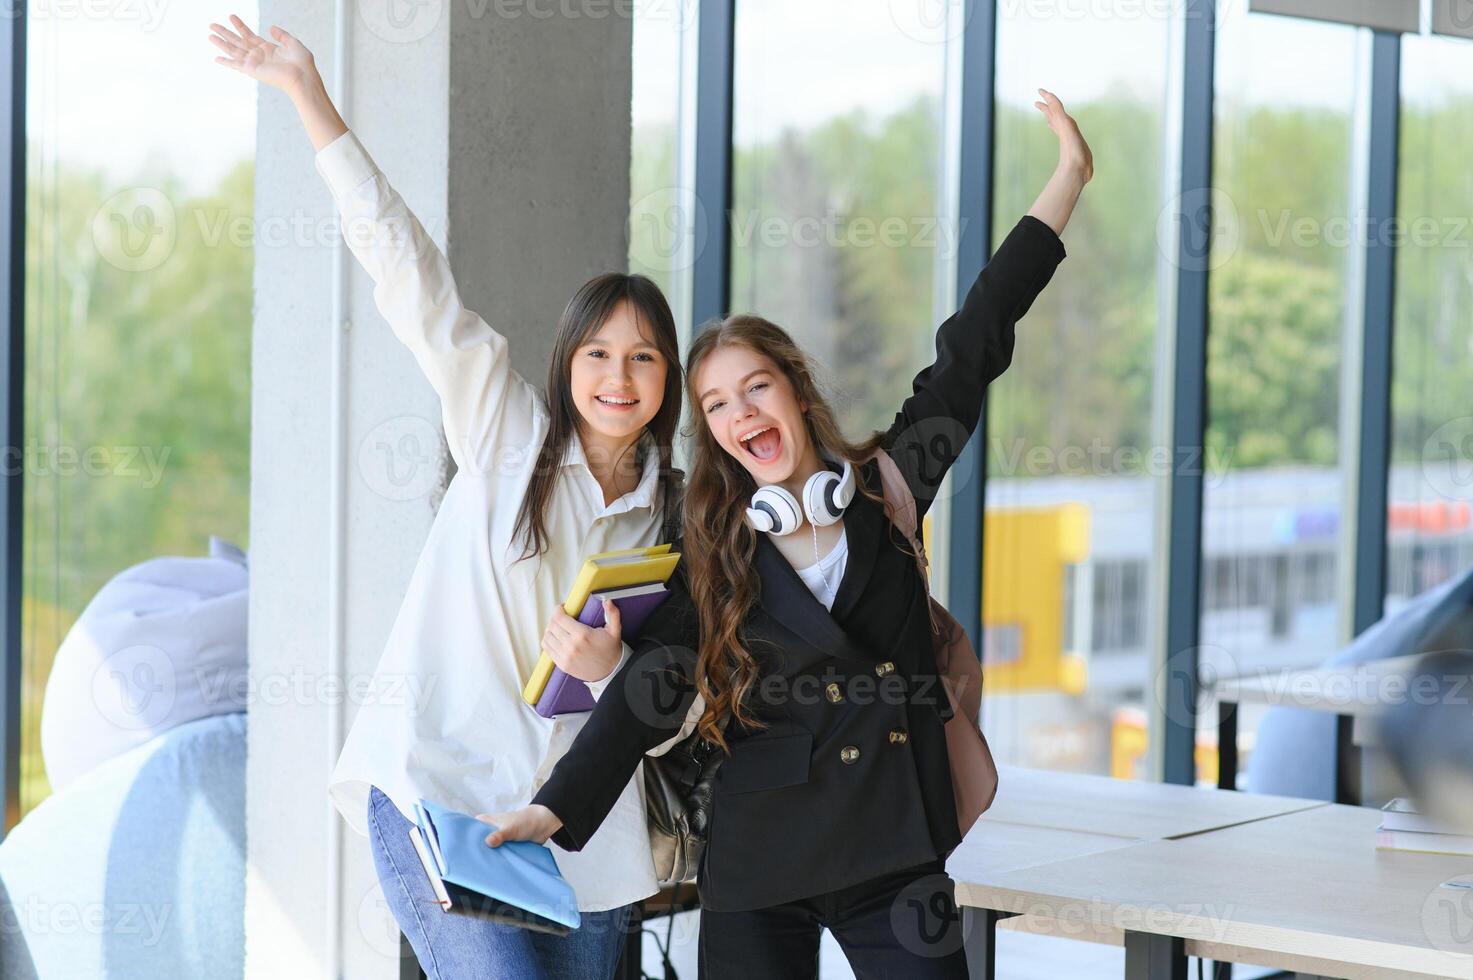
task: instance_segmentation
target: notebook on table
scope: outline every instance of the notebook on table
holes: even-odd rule
[[[496,827],[423,798],[416,803],[416,823],[408,832],[442,910],[561,936],[580,926],[580,916],[574,891],[559,872],[553,853],[545,846],[529,841],[508,841],[496,847],[487,846],[485,839]]]

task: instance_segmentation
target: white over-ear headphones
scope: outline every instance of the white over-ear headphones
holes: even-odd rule
[[[748,521],[755,529],[779,536],[790,534],[799,527],[804,513],[814,526],[829,526],[840,519],[855,494],[855,477],[850,463],[846,460],[841,474],[825,468],[812,475],[805,483],[801,512],[798,502],[788,490],[778,485],[763,486],[755,492],[746,513]]]

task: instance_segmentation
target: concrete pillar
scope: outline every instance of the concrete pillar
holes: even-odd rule
[[[246,976],[387,978],[399,976],[398,940],[376,884],[367,843],[334,816],[324,790],[336,753],[330,737],[333,701],[341,702],[343,732],[354,718],[351,680],[371,675],[434,514],[445,456],[435,395],[374,308],[370,282],[348,254],[343,324],[333,323],[336,214],[290,103],[273,90],[263,89],[259,100],[255,214],[258,229],[253,347],[249,764],[247,816]],[[556,321],[576,287],[597,272],[626,268],[632,26],[627,6],[605,0],[554,3],[541,0],[346,0],[347,91],[335,91],[334,6],[262,0],[260,21],[292,30],[313,52],[345,119],[451,260],[464,300],[510,339],[515,368],[540,385]],[[341,635],[346,688],[330,674],[333,636]],[[341,478],[332,479],[334,427],[342,431]],[[328,863],[333,833],[341,840],[341,866],[334,875]],[[341,560],[334,562],[333,527],[342,528]],[[334,331],[342,331],[341,356],[334,354]]]

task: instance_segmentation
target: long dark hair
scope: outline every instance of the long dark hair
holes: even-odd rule
[[[690,481],[685,496],[685,536],[682,550],[699,625],[697,688],[706,706],[697,728],[703,737],[725,748],[724,720],[729,717],[747,728],[762,727],[744,708],[744,698],[758,677],[758,664],[741,637],[741,628],[756,600],[758,583],[753,564],[758,534],[745,519],[746,504],[757,486],[747,469],[721,447],[698,412],[699,399],[695,380],[704,358],[724,346],[742,346],[768,358],[790,382],[797,397],[808,407],[804,416],[808,437],[820,455],[848,462],[857,470],[880,447],[882,434],[877,432],[858,444],[847,441],[822,391],[809,358],[785,330],[758,315],[732,315],[707,327],[694,339],[686,361],[686,390],[692,407]],[[882,507],[884,498],[858,481],[855,488]]]
[[[652,333],[652,342],[668,366],[661,406],[644,430],[652,440],[660,466],[659,484],[663,541],[678,536],[680,513],[679,497],[683,473],[672,466],[672,445],[682,407],[679,344],[673,316],[661,289],[649,278],[639,274],[605,273],[584,284],[570,300],[559,321],[544,392],[551,421],[512,533],[524,540],[523,558],[539,555],[547,548],[546,512],[569,441],[576,437],[580,415],[571,394],[570,375],[572,359],[578,348],[605,323],[623,301],[628,303],[640,324]],[[635,444],[643,452],[643,439]]]

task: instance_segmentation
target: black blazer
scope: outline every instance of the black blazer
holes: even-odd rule
[[[831,610],[826,610],[766,535],[758,533],[754,561],[760,596],[744,626],[744,636],[761,669],[748,704],[767,727],[750,733],[733,725],[726,732],[732,750],[715,775],[708,842],[697,877],[702,904],[715,911],[749,910],[842,888],[947,855],[960,841],[942,725],[950,713],[932,652],[926,592],[912,557],[899,549],[900,533],[873,501],[858,493],[843,516],[850,554]],[[984,389],[1011,361],[1015,328],[1066,253],[1047,224],[1025,215],[982,271],[961,307],[937,332],[937,360],[921,372],[883,441],[916,495],[919,521],[978,421]],[[532,801],[550,808],[564,823],[552,841],[574,851],[588,842],[632,776],[645,752],[676,734],[691,703],[698,625],[682,571],[671,580],[671,595],[650,620],[570,749]],[[873,460],[857,471],[865,485],[882,494],[878,466]]]

